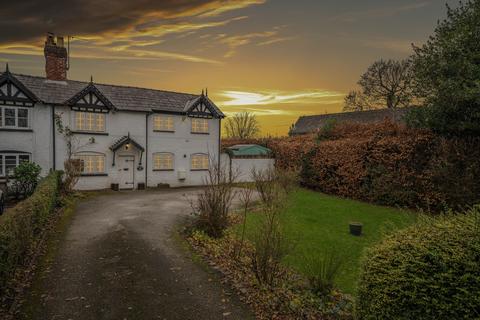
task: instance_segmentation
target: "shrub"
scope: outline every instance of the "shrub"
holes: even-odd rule
[[[306,254],[303,259],[303,264],[304,272],[307,276],[310,287],[313,293],[322,298],[326,298],[330,295],[335,286],[335,280],[339,273],[344,262],[343,258],[338,251],[332,250],[327,251],[322,255],[318,255]]]
[[[228,215],[235,193],[234,186],[236,173],[228,173],[221,167],[213,163],[210,167],[204,181],[204,186],[198,194],[196,201],[192,201],[191,204],[193,210],[193,214],[196,218],[196,227],[205,232],[210,236],[216,238],[222,237],[223,233],[228,226]]]
[[[280,216],[285,207],[287,194],[292,188],[287,185],[289,180],[285,175],[278,170],[271,169],[260,171],[253,170],[252,175],[254,179],[254,186],[259,196],[262,207],[262,213],[260,222],[255,229],[253,235],[253,249],[251,256],[252,269],[258,281],[263,284],[273,286],[278,278],[280,270],[280,263],[289,251],[289,244],[286,238],[281,225]]]
[[[480,313],[480,207],[476,207],[465,214],[449,215],[433,218],[424,218],[417,224],[385,238],[381,243],[366,251],[358,288],[356,311],[359,319],[477,319]]]
[[[41,167],[35,163],[27,162],[21,162],[14,170],[14,177],[13,175],[14,183],[14,189],[18,199],[20,195],[27,197],[31,195],[34,191],[38,183],[39,177],[41,171]]]
[[[33,195],[5,212],[0,218],[0,297],[6,287],[7,282],[12,276],[16,268],[25,262],[29,252],[34,246],[36,242],[40,237],[57,201],[58,194],[61,176],[59,172],[52,172],[40,182]]]

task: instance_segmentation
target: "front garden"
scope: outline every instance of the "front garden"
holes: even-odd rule
[[[326,195],[304,189],[300,189],[290,194],[289,204],[282,217],[282,222],[285,227],[286,237],[294,244],[294,250],[283,260],[286,265],[301,273],[307,272],[304,257],[308,255],[314,255],[322,257],[325,253],[333,250],[341,256],[343,262],[336,279],[336,285],[345,293],[353,294],[358,279],[360,260],[364,249],[379,241],[384,234],[400,229],[413,223],[416,217],[414,213],[409,211],[374,205],[357,201]],[[363,234],[359,237],[354,236],[349,233],[349,222],[361,222],[363,226]],[[253,230],[259,222],[260,218],[259,214],[251,213],[247,219],[247,230]]]

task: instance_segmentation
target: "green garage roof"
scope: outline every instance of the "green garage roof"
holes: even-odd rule
[[[235,145],[227,148],[227,153],[228,153],[232,156],[236,157],[251,156],[268,156],[271,154],[271,150],[265,147],[259,145],[253,144],[241,144],[243,145],[238,144],[240,145]]]

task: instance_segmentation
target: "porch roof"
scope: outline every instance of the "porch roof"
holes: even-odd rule
[[[124,136],[119,139],[115,142],[114,142],[110,148],[113,152],[117,151],[119,149],[123,146],[127,144],[131,144],[141,151],[142,152],[144,152],[145,151],[143,147],[140,144],[130,137],[129,133],[127,136]]]

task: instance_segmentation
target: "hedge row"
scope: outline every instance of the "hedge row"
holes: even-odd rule
[[[358,319],[479,319],[480,312],[480,207],[476,207],[465,214],[450,215],[433,218],[424,217],[419,223],[389,236],[379,244],[367,250],[357,292],[356,314]]]
[[[463,138],[454,137],[450,138],[441,137],[429,132],[410,129],[389,123],[370,126],[370,134],[360,133],[347,135],[343,138],[321,142],[315,145],[304,159],[301,175],[302,183],[307,187],[327,193],[385,205],[420,208],[430,211],[441,211],[447,208],[460,209],[480,202],[480,138],[471,137]]]
[[[224,140],[224,146],[241,143],[257,143],[272,149],[276,159],[276,165],[284,169],[301,169],[301,183],[306,187],[326,193],[385,205],[420,208],[431,211],[441,211],[447,208],[460,209],[480,202],[480,137],[454,137],[448,138],[436,135],[432,132],[415,130],[386,121],[378,124],[344,124],[336,126],[328,135],[327,139],[319,140],[316,134],[283,138],[260,139],[245,141]]]
[[[30,251],[35,248],[35,245],[40,237],[52,213],[57,202],[61,177],[60,172],[52,172],[40,182],[32,196],[19,203],[14,207],[6,211],[0,218],[0,296],[3,296],[8,280],[12,278],[17,267],[21,266],[25,263]]]

